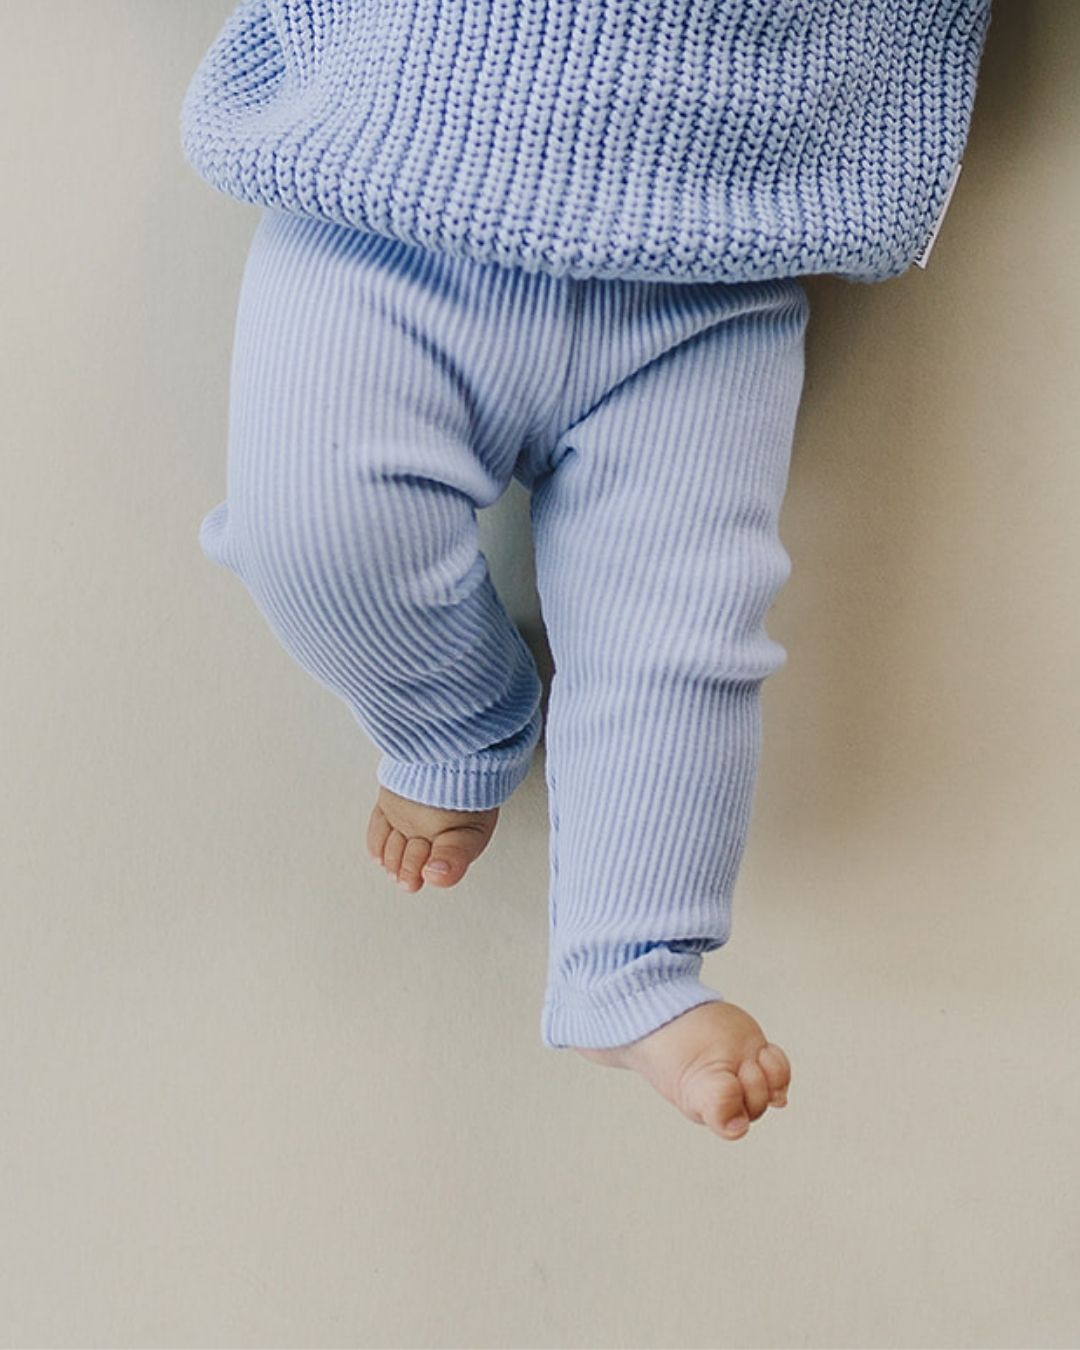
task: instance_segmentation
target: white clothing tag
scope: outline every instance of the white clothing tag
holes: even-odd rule
[[[952,197],[962,166],[962,162],[958,162],[954,170],[950,184],[943,204],[929,236],[919,256],[915,259],[916,265],[925,269],[929,257]]]

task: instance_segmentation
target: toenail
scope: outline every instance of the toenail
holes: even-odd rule
[[[425,873],[440,875],[448,873],[450,869],[448,863],[440,860],[430,863],[423,869]]]
[[[738,1116],[728,1122],[726,1128],[730,1131],[740,1131],[749,1125],[749,1119],[745,1116]]]

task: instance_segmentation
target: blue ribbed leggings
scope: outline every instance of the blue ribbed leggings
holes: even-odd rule
[[[531,653],[497,597],[478,538],[476,509],[494,504],[515,476],[528,489],[542,614],[554,663],[544,726],[545,774],[550,810],[549,968],[540,1032],[546,1046],[603,1047],[627,1043],[718,994],[699,980],[702,957],[729,937],[732,891],[745,844],[760,747],[759,685],[787,659],[762,622],[791,565],[777,532],[802,384],[808,299],[797,279],[705,284],[556,276],[458,258],[321,220],[266,209],[256,229],[242,280],[231,371],[227,498],[204,516],[199,537],[205,555],[240,576],[277,638],[309,673],[342,698],[380,753],[378,781],[410,799],[455,809],[500,805],[525,777],[541,731],[541,681]]]

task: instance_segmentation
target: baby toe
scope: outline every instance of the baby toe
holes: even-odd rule
[[[471,860],[459,845],[442,843],[437,838],[432,845],[430,855],[423,868],[424,880],[436,886],[446,887],[456,884],[464,876]]]
[[[769,1086],[771,1105],[779,1107],[786,1105],[788,1088],[791,1075],[790,1064],[783,1050],[775,1044],[769,1043],[758,1052],[758,1062],[764,1073]]]
[[[750,1128],[742,1083],[737,1075],[729,1069],[705,1068],[698,1071],[686,1088],[684,1110],[724,1138],[741,1138]]]
[[[744,1096],[750,1120],[756,1120],[764,1113],[769,1104],[771,1093],[765,1073],[756,1059],[745,1059],[739,1066],[737,1075],[743,1087]]]
[[[366,844],[369,854],[373,860],[381,864],[383,860],[385,844],[392,830],[390,822],[380,808],[376,806],[371,813],[368,824],[366,838]]]
[[[431,850],[431,840],[421,836],[416,836],[408,839],[398,870],[398,884],[408,890],[418,890],[423,883],[421,876],[421,870]]]
[[[390,831],[385,844],[383,855],[383,864],[392,877],[396,878],[406,846],[406,839],[402,832],[395,828]]]

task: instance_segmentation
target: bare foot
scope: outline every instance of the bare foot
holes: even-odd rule
[[[400,886],[411,892],[419,890],[426,881],[439,888],[448,888],[461,880],[470,865],[487,845],[494,831],[499,812],[499,807],[481,811],[448,810],[414,802],[380,786],[378,797],[370,817],[367,832],[367,848],[373,860],[380,863]]]
[[[722,1138],[736,1140],[746,1135],[750,1122],[761,1116],[768,1106],[785,1107],[791,1072],[788,1059],[780,1047],[767,1041],[760,1026],[748,1013],[730,1002],[713,1001],[698,1005],[634,1042],[610,1049],[575,1049],[593,1062],[637,1071],[693,1122],[706,1125]]]

